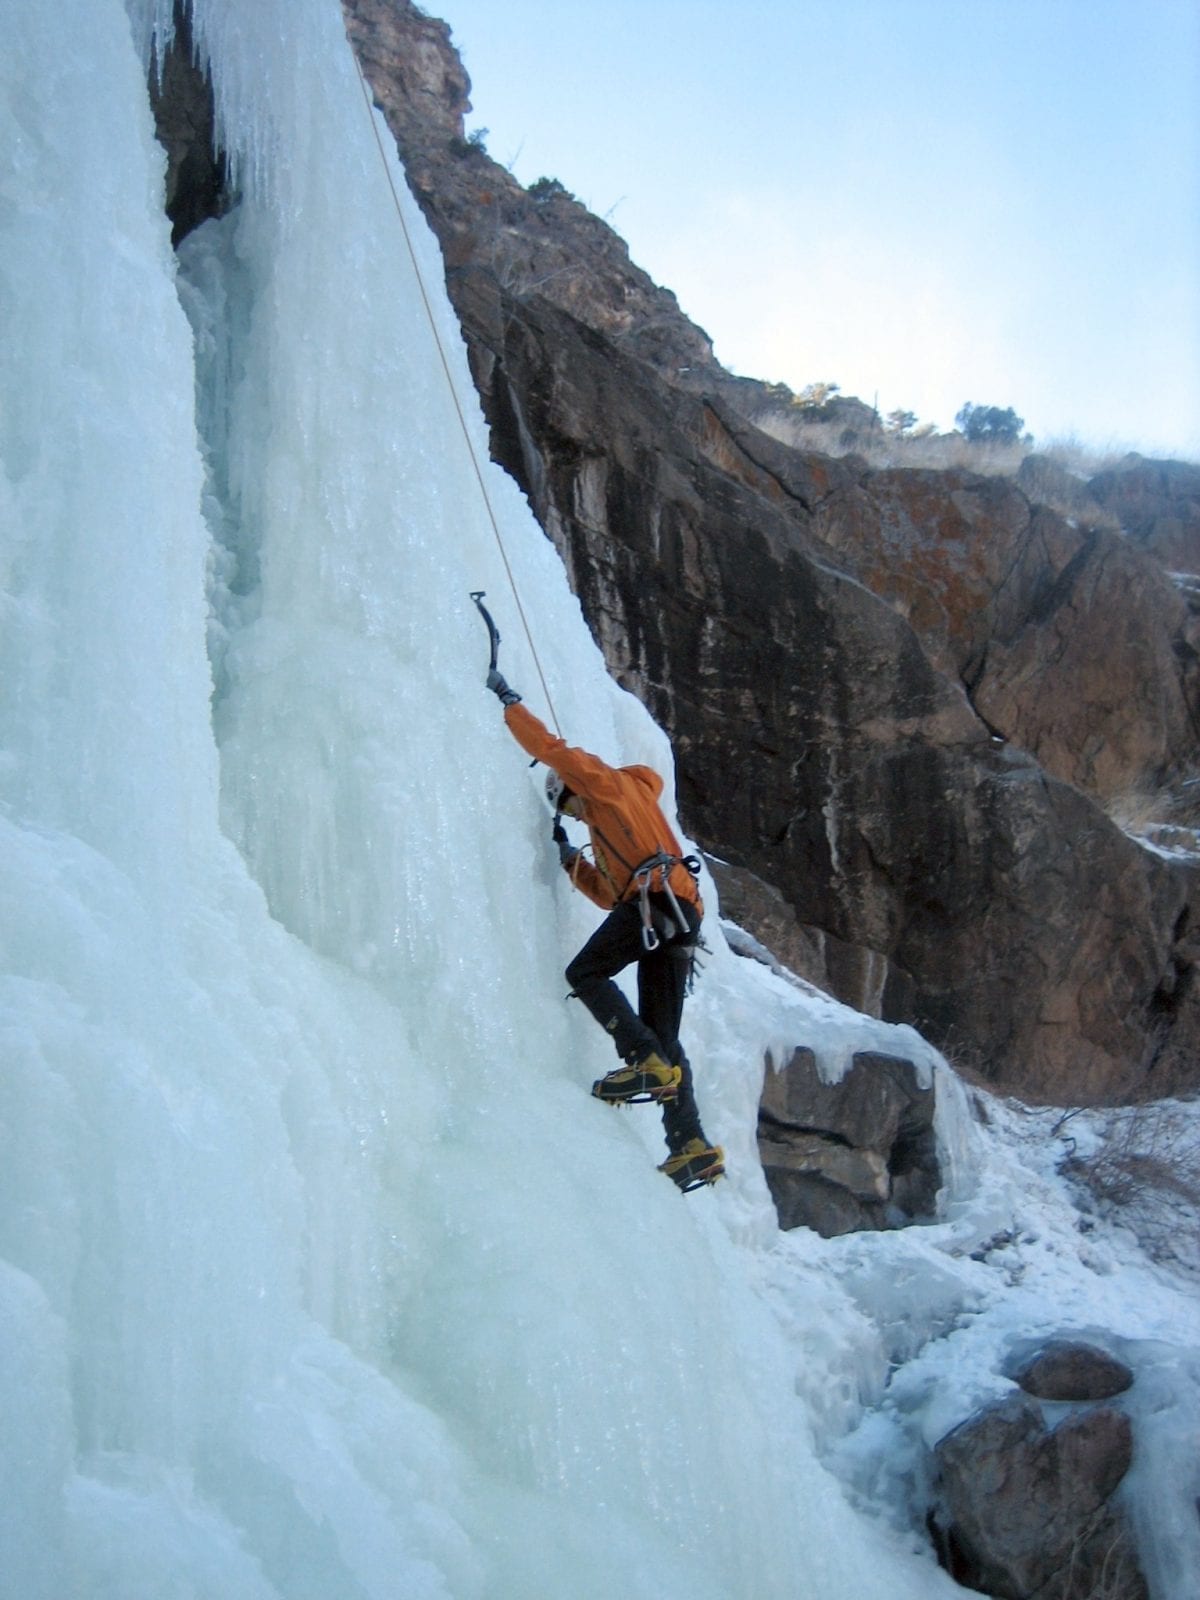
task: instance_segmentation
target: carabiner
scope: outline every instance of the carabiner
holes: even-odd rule
[[[649,900],[649,886],[654,867],[644,867],[635,873],[635,880],[638,886],[640,912],[642,924],[641,937],[646,952],[652,952],[658,948],[660,941],[653,924]]]

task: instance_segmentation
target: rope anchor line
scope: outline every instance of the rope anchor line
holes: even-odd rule
[[[553,722],[560,737],[561,732],[554,704],[500,530],[454,380],[446,349],[442,339],[381,137],[371,97],[357,52],[351,43],[351,52],[368,117],[418,288],[473,470]],[[493,642],[492,666],[495,667],[495,647],[500,638],[496,632]],[[470,598],[477,600],[474,591]]]

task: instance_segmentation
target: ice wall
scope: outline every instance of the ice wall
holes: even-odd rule
[[[923,1596],[949,1586],[928,1562],[854,1512],[817,1459],[784,1328],[755,1284],[772,1217],[751,1152],[761,1048],[796,997],[716,946],[693,1031],[709,1126],[735,1157],[726,1191],[682,1199],[654,1169],[662,1150],[651,1122],[598,1108],[586,1088],[612,1061],[594,1029],[563,1003],[562,965],[595,921],[557,875],[536,784],[481,684],[487,652],[468,590],[488,589],[505,634],[505,669],[548,715],[412,270],[334,0],[196,0],[195,38],[211,62],[224,144],[235,158],[242,203],[172,258],[144,72],[171,7],[147,0],[0,1],[1,146],[0,673],[0,1384],[5,1438],[0,1470],[0,1592],[7,1598],[508,1596]],[[488,467],[487,486],[562,726],[577,743],[670,770],[663,737],[606,676],[553,554],[512,485]],[[435,309],[480,461],[487,453],[453,319],[440,296]],[[393,171],[429,285],[440,281],[434,247]]]

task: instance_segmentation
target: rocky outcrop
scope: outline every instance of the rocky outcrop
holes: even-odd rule
[[[780,968],[830,994],[856,996],[855,1008],[875,1017],[881,1017],[882,997],[889,970],[887,959],[860,945],[846,943],[824,929],[801,924],[796,911],[780,890],[747,870],[710,856],[706,862],[717,886],[728,938],[736,939],[736,929],[753,930],[752,937],[762,945]]]
[[[833,491],[818,507],[817,528],[822,538],[872,591],[882,596],[912,624],[938,669],[954,680],[974,681],[991,638],[1012,633],[1032,614],[1040,597],[1079,549],[1083,537],[1052,512],[1035,512],[1025,494],[1009,479],[981,476],[959,469],[943,471],[905,469],[861,473],[854,483]]]
[[[1195,1081],[1198,1012],[1189,870],[1147,854],[1111,825],[1090,796],[1190,771],[1192,752],[1186,622],[1145,554],[1032,501],[1018,485],[961,473],[870,473],[860,459],[806,455],[769,438],[750,422],[768,390],[722,372],[705,337],[631,261],[616,235],[553,183],[528,192],[462,135],[467,84],[444,27],[403,0],[344,0],[350,34],[399,144],[413,188],[439,238],[498,460],[514,475],[558,550],[615,677],[639,695],[674,738],[685,827],[710,852],[777,889],[839,998],[913,1025],[994,1082],[1036,1098],[1079,1100]],[[1121,593],[1134,610],[1126,627],[1115,609]]]
[[[801,1046],[778,1071],[768,1062],[758,1124],[758,1143],[763,1169],[783,1229],[807,1225],[827,1238],[860,1229],[877,1229],[932,1217],[940,1178],[933,1127],[934,1090],[920,1086],[912,1062],[869,1052],[857,1053],[841,1081],[826,1084],[820,1077],[813,1050]]]
[[[1133,453],[1113,469],[1092,478],[1087,485],[1089,495],[1117,521],[1131,539],[1171,572],[1200,575],[1200,465],[1186,462],[1149,460]]]
[[[467,270],[485,274],[506,298],[551,304],[661,371],[676,374],[689,367],[718,371],[707,335],[681,315],[676,297],[635,266],[619,236],[552,179],[527,192],[510,173],[464,137],[464,114],[469,108],[469,80],[452,45],[448,25],[404,0],[343,0],[347,30],[378,104],[383,108],[403,155],[408,181],[440,239],[449,278]]]
[[[1148,1592],[1124,1514],[1112,1498],[1132,1460],[1132,1431],[1126,1415],[1105,1406],[1074,1413],[1048,1431],[1036,1401],[1017,1393],[984,1409],[945,1436],[935,1448],[939,1502],[930,1520],[943,1562],[958,1583],[1005,1600],[1092,1600],[1101,1593],[1108,1600],[1144,1600]]]

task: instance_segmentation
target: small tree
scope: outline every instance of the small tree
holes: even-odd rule
[[[487,155],[486,140],[489,130],[485,127],[475,130],[465,138],[460,138],[456,136],[449,141],[449,148],[454,155],[461,159],[473,156]]]
[[[955,422],[967,440],[972,443],[1015,443],[1019,438],[1025,419],[1018,417],[1013,408],[977,405],[967,402],[956,416]]]
[[[840,384],[829,382],[817,382],[808,384],[792,402],[801,408],[818,408],[828,402],[840,389]]]
[[[557,178],[546,176],[541,176],[529,185],[528,192],[531,198],[540,204],[558,197],[575,198]]]
[[[888,414],[884,423],[885,431],[899,438],[911,437],[916,426],[918,416],[910,410],[896,409]]]

